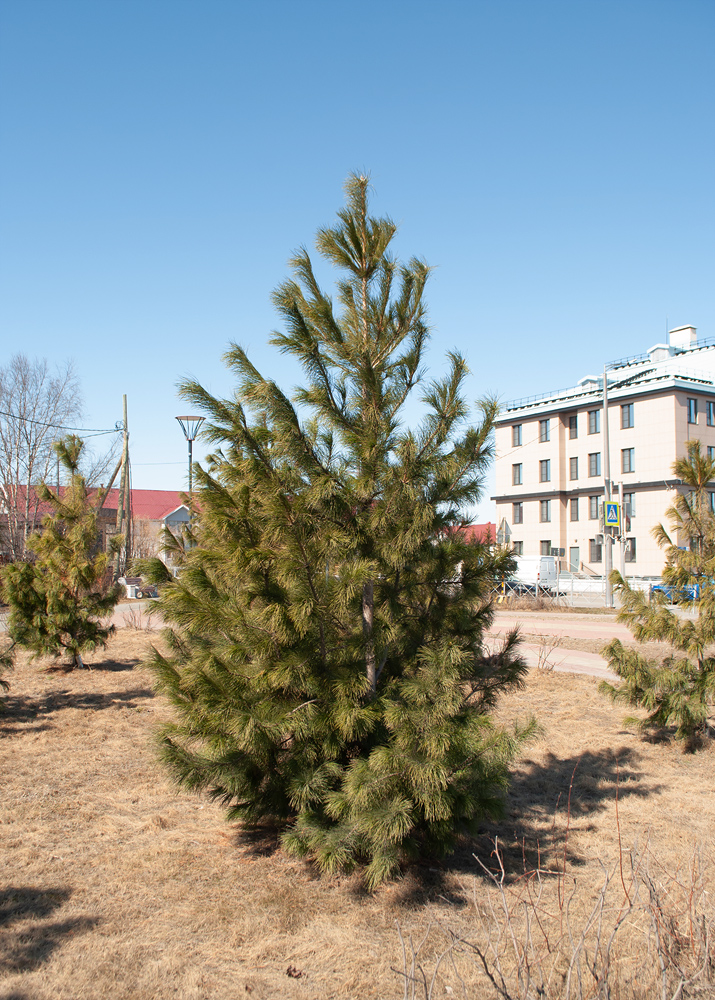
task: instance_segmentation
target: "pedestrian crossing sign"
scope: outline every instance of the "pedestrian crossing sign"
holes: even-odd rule
[[[612,527],[619,528],[621,523],[620,510],[620,503],[616,502],[607,502],[604,504],[605,510],[604,522],[606,527]]]

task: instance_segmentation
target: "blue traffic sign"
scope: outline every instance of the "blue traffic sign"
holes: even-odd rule
[[[620,527],[621,520],[620,515],[620,504],[617,502],[606,502],[604,506],[605,507],[604,518],[604,522],[607,527]]]

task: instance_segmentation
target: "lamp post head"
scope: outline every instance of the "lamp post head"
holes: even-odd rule
[[[180,424],[188,442],[192,442],[196,437],[200,427],[205,418],[201,416],[184,415],[175,417]]]

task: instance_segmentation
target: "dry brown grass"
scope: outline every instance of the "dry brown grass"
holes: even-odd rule
[[[505,821],[485,827],[484,836],[444,862],[424,863],[370,897],[362,892],[357,877],[327,880],[277,850],[274,831],[249,840],[210,802],[175,791],[154,759],[150,736],[168,709],[152,692],[150,676],[139,660],[153,636],[124,628],[105,653],[93,655],[93,671],[48,674],[23,658],[10,678],[8,710],[0,719],[3,793],[0,838],[3,878],[0,906],[0,1000],[206,998],[395,998],[403,996],[400,943],[394,926],[397,919],[405,935],[422,933],[431,922],[469,935],[473,922],[469,896],[489,892],[472,853],[490,865],[490,836],[499,835],[510,880],[539,859],[544,869],[563,859],[567,793],[573,776],[566,862],[589,894],[600,878],[599,857],[611,863],[619,851],[614,805],[618,786],[623,846],[648,840],[653,855],[671,871],[682,868],[697,843],[708,853],[715,812],[712,790],[713,750],[687,757],[670,744],[645,742],[621,726],[622,711],[598,695],[593,679],[533,670],[526,690],[511,697],[500,710],[504,720],[536,713],[545,732],[516,770]],[[447,967],[433,996],[460,995]],[[490,997],[475,967],[470,997]]]

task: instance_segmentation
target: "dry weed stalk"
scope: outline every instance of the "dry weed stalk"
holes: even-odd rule
[[[136,631],[144,631],[149,632],[154,631],[150,615],[152,614],[150,610],[143,612],[142,607],[129,606],[123,612],[124,627]]]
[[[538,645],[537,658],[537,669],[541,671],[553,671],[555,666],[550,657],[554,650],[562,645],[563,640],[561,636],[548,634],[537,634],[535,638]]]

